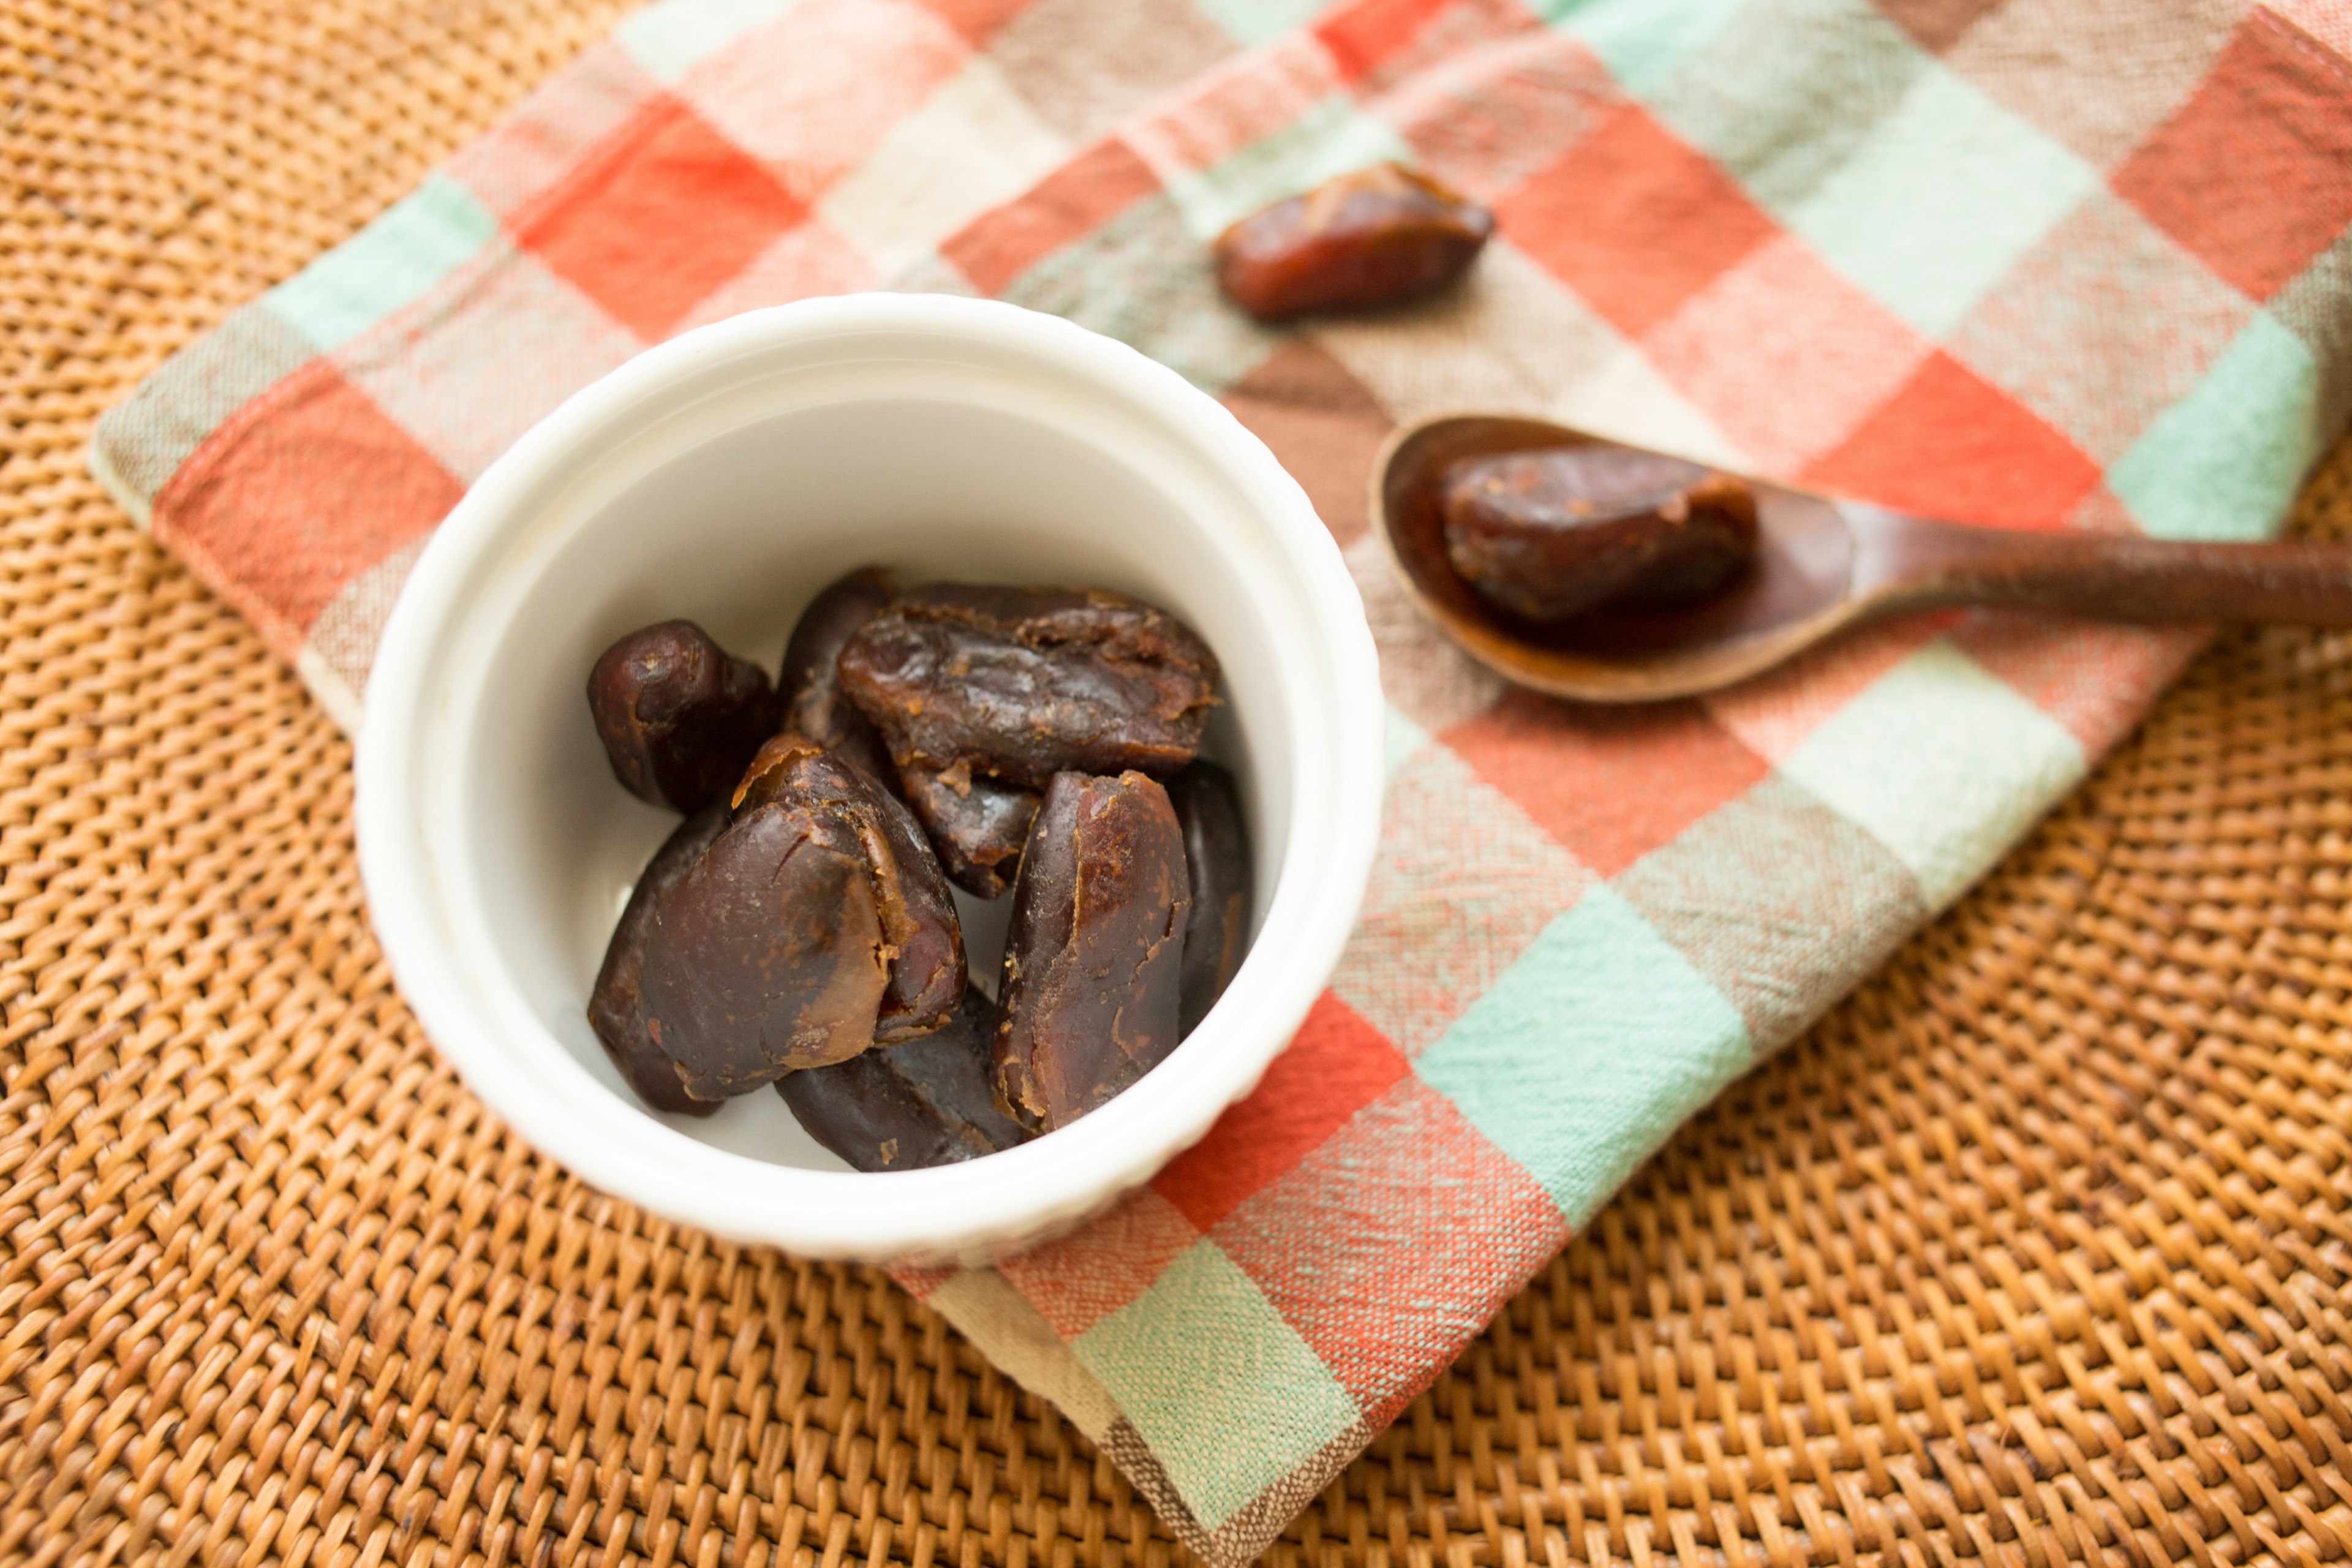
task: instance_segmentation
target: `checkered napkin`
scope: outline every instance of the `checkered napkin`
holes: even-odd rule
[[[371,226],[162,368],[101,425],[91,461],[127,507],[254,622],[346,724],[357,716],[379,627],[421,544],[468,481],[561,397],[654,341],[754,305],[877,286],[988,294],[1064,315],[1141,347],[1223,399],[1300,476],[1354,568],[1380,644],[1392,731],[1385,837],[1359,932],[1294,1046],[1207,1139],[1106,1218],[1015,1263],[907,1281],[1106,1448],[1186,1542],[1217,1565],[1247,1560],[1441,1369],[1686,1114],[1806,1023],[1979,874],[2129,726],[2195,638],[1976,612],[1903,622],[1715,700],[1588,711],[1508,692],[1414,617],[1365,533],[1366,462],[1393,423],[1451,406],[1522,410],[1832,490],[1986,523],[2249,539],[2271,531],[2352,396],[2352,8],[2328,0],[659,0]],[[1464,289],[1404,312],[1270,331],[1219,303],[1202,246],[1238,214],[1375,158],[1409,159],[1495,206],[1500,232]]]

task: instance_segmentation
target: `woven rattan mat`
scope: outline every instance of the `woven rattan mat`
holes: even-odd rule
[[[90,421],[165,353],[359,224],[614,18],[614,5],[470,0],[10,0],[0,22],[3,367],[0,375],[0,1561],[329,1564],[516,1563],[1166,1564],[1177,1550],[1099,1455],[877,1274],[712,1245],[599,1197],[506,1136],[437,1060],[393,992],[364,921],[352,852],[348,747],[241,622],[142,538],[83,472]],[[1830,1563],[2329,1562],[2352,1551],[2352,638],[2273,632],[2227,637],[2067,810],[1828,1022],[1695,1124],[1297,1524],[1273,1555],[1286,1563]],[[2306,529],[2352,533],[2352,451],[2340,450],[2303,506]]]

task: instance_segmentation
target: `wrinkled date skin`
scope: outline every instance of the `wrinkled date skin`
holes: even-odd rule
[[[656,901],[640,982],[648,1036],[675,1062],[688,1094],[706,1100],[749,1091],[790,1071],[842,1062],[877,1043],[908,1038],[943,1024],[961,1000],[967,981],[960,930],[944,878],[907,808],[868,775],[789,732],[762,747],[735,795],[733,820]]]
[[[740,815],[657,901],[640,981],[648,1035],[677,1065],[688,1092],[699,1100],[722,1099],[758,1088],[791,1070],[844,1060],[870,1047],[889,982],[887,953],[865,842],[848,815],[820,804],[778,797]]]
[[[1467,268],[1494,230],[1492,214],[1433,179],[1390,163],[1336,177],[1300,196],[1275,204],[1234,224],[1214,243],[1217,280],[1229,297],[1259,320],[1272,321],[1307,312],[1361,309],[1414,298],[1444,286]]]
[[[995,1005],[975,985],[946,1025],[929,1035],[868,1051],[838,1065],[787,1074],[775,1086],[802,1125],[817,1142],[861,1172],[915,1169],[970,1160],[1018,1144],[1028,1135],[996,1106],[990,1061],[997,1019]]]
[[[1142,773],[1129,771],[1110,778],[1060,773],[1048,784],[1020,866],[1003,975],[993,1063],[1000,1102],[1013,1120],[1038,1133],[1067,1125],[1134,1084],[1174,1048],[1180,1037],[1181,968],[1191,905],[1181,829],[1164,787]]]
[[[1180,981],[1180,1037],[1190,1035],[1205,1016],[1235,974],[1246,951],[1254,881],[1253,865],[1238,795],[1232,774],[1215,763],[1200,759],[1170,780],[1166,787],[1181,832],[1192,910],[1186,930]]]
[[[611,938],[587,1009],[593,1030],[636,1094],[656,1110],[709,1116],[719,1104],[689,1097],[674,1064],[647,1033],[640,990],[641,973],[656,903],[729,825],[730,814],[724,803],[709,805],[689,817],[672,833],[644,868]]]
[[[615,775],[632,794],[689,815],[727,795],[758,747],[777,728],[778,704],[765,672],[753,663],[732,658],[692,621],[671,619],[633,631],[607,648],[592,668],[587,689],[592,716]]]
[[[995,900],[1008,889],[1040,800],[1037,792],[971,772],[969,763],[945,773],[915,763],[900,773],[901,791],[928,827],[948,877],[959,886],[982,899]]]
[[[883,938],[890,950],[888,984],[872,1031],[874,1041],[887,1044],[929,1032],[948,1018],[965,991],[967,972],[959,921],[942,869],[912,812],[873,777],[840,757],[788,731],[763,745],[735,793],[738,812],[758,809],[778,799],[827,807],[853,825],[863,845]]]
[[[888,604],[893,591],[888,573],[878,567],[866,567],[844,576],[824,589],[800,616],[785,647],[778,684],[783,726],[821,745],[888,786],[895,787],[896,774],[878,731],[841,689],[836,664],[840,651],[853,634]]]
[[[837,662],[844,688],[881,730],[909,798],[961,885],[982,898],[1001,893],[1010,834],[1034,792],[1065,769],[1108,775],[1129,768],[1165,775],[1183,767],[1196,753],[1219,674],[1213,654],[1187,626],[1158,608],[1106,590],[936,584],[912,589],[857,629]]]
[[[1756,553],[1758,525],[1754,495],[1743,481],[1675,458],[1603,444],[1465,458],[1447,467],[1439,481],[1448,556],[1455,569],[1484,598],[1514,615],[1538,622],[1560,621],[1601,607],[1661,608],[1691,603],[1721,590],[1749,567]]]

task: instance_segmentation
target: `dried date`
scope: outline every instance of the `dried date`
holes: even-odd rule
[[[823,590],[797,620],[784,650],[778,683],[783,726],[823,746],[886,784],[895,784],[895,773],[878,731],[842,689],[837,668],[838,654],[853,634],[889,602],[893,589],[887,571],[868,566],[845,575]]]
[[[1049,782],[1020,865],[1004,963],[993,1060],[999,1100],[1013,1121],[1039,1133],[1066,1125],[1134,1084],[1174,1048],[1180,1037],[1180,979],[1190,902],[1181,829],[1164,787],[1139,771],[1108,778],[1065,772]]]
[[[851,636],[837,662],[844,688],[881,731],[910,801],[961,884],[983,898],[1003,891],[1003,868],[1031,795],[1065,769],[1108,775],[1130,768],[1163,775],[1181,768],[1195,754],[1215,690],[1218,667],[1204,644],[1171,615],[1131,598],[1099,589],[1002,587],[936,583],[905,593]]]
[[[791,1071],[844,1061],[882,1040],[902,1039],[939,1026],[960,1002],[965,980],[961,935],[943,879],[904,807],[865,773],[789,734],[763,748],[737,794],[734,819],[656,902],[640,982],[649,1037],[677,1064],[688,1092],[706,1100],[748,1091]]]
[[[985,900],[1000,897],[1008,888],[1040,800],[1037,792],[971,772],[968,763],[944,772],[913,763],[900,773],[901,790],[927,828],[947,874],[954,883]]]
[[[923,1168],[969,1160],[1018,1144],[1027,1134],[996,1105],[990,1063],[997,1016],[995,1005],[975,985],[943,1027],[919,1037],[873,1049],[837,1065],[786,1074],[775,1085],[801,1124],[821,1144],[862,1172]]]
[[[655,905],[727,826],[730,817],[725,804],[713,804],[688,818],[666,840],[642,871],[611,938],[589,1002],[588,1016],[594,1033],[634,1090],[656,1110],[700,1116],[716,1111],[718,1103],[688,1096],[675,1064],[654,1042],[647,1030],[639,986],[646,943],[653,929]]]
[[[1601,607],[1661,608],[1695,602],[1726,587],[1752,563],[1759,532],[1754,495],[1743,481],[1682,459],[1602,444],[1467,458],[1448,466],[1439,479],[1447,554],[1454,568],[1482,596],[1516,616],[1539,622],[1559,621]]]
[[[1350,310],[1386,304],[1426,294],[1451,281],[1467,268],[1494,230],[1491,213],[1438,182],[1392,163],[1339,176],[1301,195],[1278,202],[1232,225],[1214,243],[1216,278],[1228,296],[1256,318],[1271,321],[1306,312]]]
[[[737,811],[755,810],[779,798],[835,808],[855,826],[865,848],[884,939],[891,951],[889,981],[872,1036],[886,1044],[927,1032],[947,1019],[965,989],[967,972],[958,916],[941,868],[913,813],[870,774],[788,731],[764,744],[735,792]]]
[[[722,1099],[758,1088],[791,1070],[844,1060],[870,1047],[889,977],[877,902],[858,831],[842,814],[819,805],[777,800],[745,814],[714,842],[657,904],[641,982],[649,1035],[677,1065],[688,1092],[701,1099]]]
[[[635,795],[689,814],[726,795],[760,744],[777,728],[778,706],[768,678],[758,665],[730,656],[694,622],[672,619],[637,629],[610,646],[593,666],[587,687],[591,714],[614,774]]]
[[[1168,782],[1167,790],[1181,831],[1191,903],[1180,977],[1180,1037],[1192,1034],[1234,976],[1246,950],[1254,878],[1248,841],[1234,781],[1226,769],[1200,759]]]

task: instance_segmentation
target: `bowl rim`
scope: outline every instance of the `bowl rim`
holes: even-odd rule
[[[532,426],[485,471],[429,539],[389,616],[368,681],[357,749],[355,820],[363,892],[379,942],[404,999],[470,1089],[528,1142],[596,1187],[668,1219],[809,1255],[884,1261],[976,1260],[1047,1233],[1149,1179],[1253,1087],[1304,1020],[1337,964],[1368,883],[1380,830],[1385,720],[1376,653],[1359,593],[1336,542],[1303,490],[1260,440],[1208,394],[1133,348],[1066,321],[1005,303],[944,295],[861,294],[808,300],[728,317],[647,350],[572,395]],[[658,420],[660,397],[735,361],[815,341],[914,333],[998,352],[1118,393],[1228,480],[1293,577],[1335,699],[1335,800],[1293,800],[1291,833],[1268,919],[1291,898],[1276,973],[1255,983],[1256,1004],[1247,1020],[1210,1018],[1186,1043],[1192,1054],[1147,1096],[1125,1095],[1053,1136],[975,1163],[897,1173],[837,1173],[777,1165],[693,1141],[602,1083],[538,1020],[477,992],[513,981],[454,952],[435,862],[436,832],[419,820],[429,742],[446,717],[438,672],[450,629],[465,623],[483,563],[516,548],[540,498],[598,441]],[[534,1068],[527,1071],[507,1033],[519,1026],[539,1031]]]

